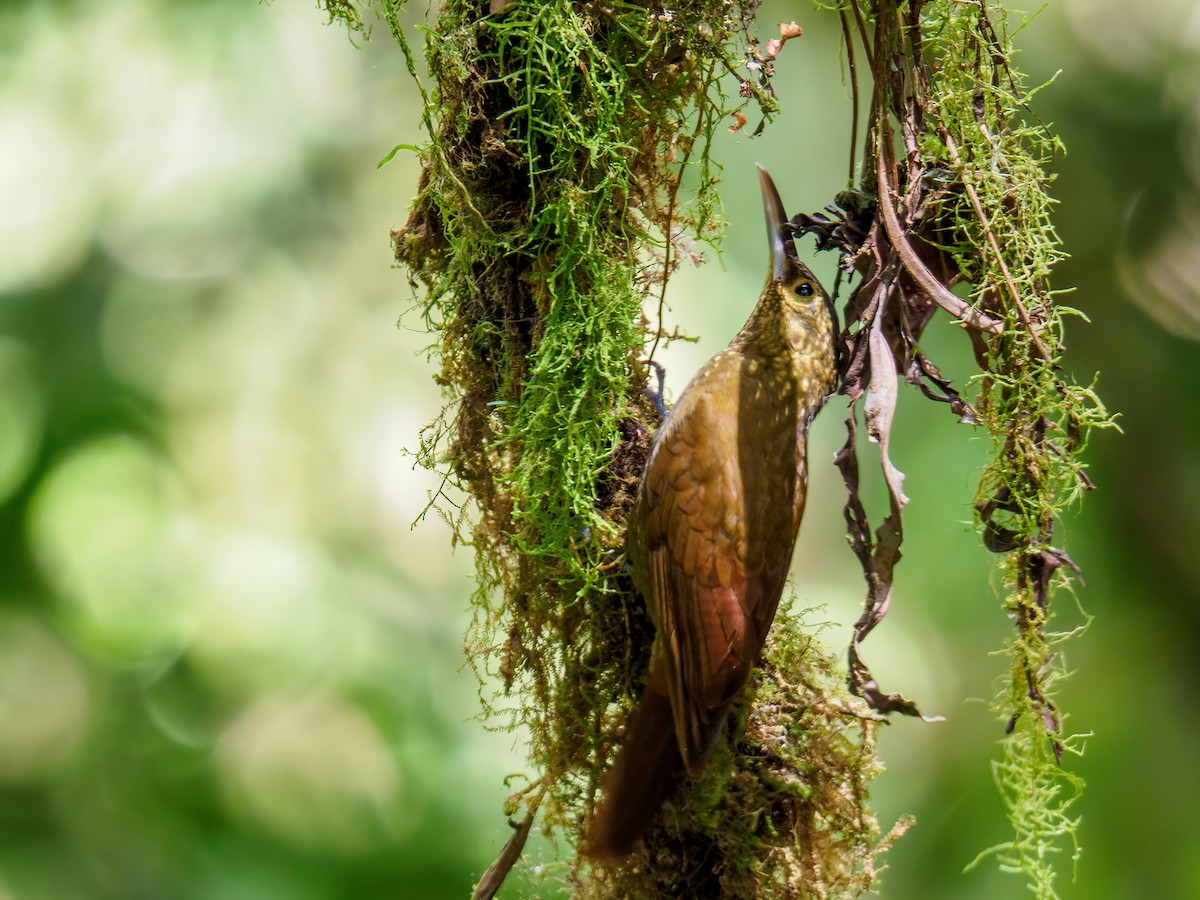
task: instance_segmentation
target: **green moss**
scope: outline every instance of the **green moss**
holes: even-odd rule
[[[878,859],[912,823],[904,818],[885,833],[867,804],[868,785],[883,770],[875,754],[875,736],[884,719],[848,692],[842,665],[815,639],[822,629],[798,617],[780,613],[769,635],[762,666],[756,670],[750,691],[730,721],[731,743],[722,746],[697,784],[689,786],[686,806],[669,806],[625,869],[599,872],[578,897],[720,897],[735,900],[807,897],[855,897],[871,892],[882,868]]]
[[[960,271],[971,281],[973,303],[1004,318],[1004,332],[989,343],[974,400],[978,417],[993,439],[994,457],[982,475],[976,504],[988,548],[1003,554],[1004,608],[1018,628],[1006,647],[1012,665],[1009,685],[996,700],[997,709],[1010,725],[1001,760],[993,768],[1015,832],[1013,842],[993,849],[1003,869],[1026,873],[1032,893],[1044,898],[1055,897],[1053,856],[1067,846],[1076,857],[1075,819],[1068,812],[1083,782],[1060,765],[1063,752],[1081,748],[1081,738],[1068,732],[1053,700],[1054,686],[1064,674],[1056,647],[1075,629],[1055,630],[1059,594],[1069,587],[1075,570],[1067,555],[1053,546],[1055,523],[1089,486],[1081,456],[1090,430],[1114,425],[1093,389],[1072,384],[1063,367],[1064,319],[1075,311],[1057,304],[1048,280],[1053,266],[1065,255],[1052,223],[1051,164],[1062,148],[1053,133],[1030,112],[1021,76],[1009,63],[1013,56],[1002,10],[941,0],[925,6],[925,48],[932,61],[928,98],[937,118],[923,145],[932,163],[945,168],[959,189],[945,193],[940,212],[956,236],[949,247]]]

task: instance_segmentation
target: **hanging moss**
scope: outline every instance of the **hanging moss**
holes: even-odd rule
[[[1114,424],[1093,390],[1072,383],[1063,367],[1065,319],[1076,311],[1057,302],[1048,281],[1052,267],[1064,254],[1051,220],[1050,167],[1061,147],[1056,137],[1030,111],[1021,76],[1010,64],[1013,54],[1002,11],[990,19],[987,9],[944,3],[929,5],[926,47],[937,64],[931,68],[930,99],[938,118],[929,153],[967,188],[944,212],[957,228],[956,260],[970,274],[976,302],[1004,311],[1005,331],[987,346],[985,374],[978,378],[975,409],[994,440],[994,457],[981,478],[977,504],[988,548],[1003,555],[1004,606],[1017,628],[1007,647],[1012,666],[1009,685],[997,699],[997,708],[1008,721],[1009,734],[995,772],[1014,830],[1014,841],[994,849],[1002,867],[1025,873],[1035,896],[1054,898],[1055,855],[1065,850],[1079,856],[1071,807],[1083,781],[1061,765],[1063,751],[1080,751],[1082,738],[1070,735],[1052,698],[1056,682],[1064,675],[1057,647],[1069,634],[1053,627],[1060,594],[1069,590],[1076,567],[1055,544],[1054,529],[1061,516],[1090,486],[1081,457],[1090,430]]]
[[[1056,647],[1076,629],[1054,630],[1059,598],[1078,571],[1065,552],[1054,545],[1054,529],[1063,512],[1092,487],[1080,457],[1091,430],[1114,425],[1093,389],[1072,383],[1063,366],[1064,320],[1076,312],[1058,302],[1048,279],[1064,253],[1051,221],[1050,169],[1061,144],[1031,110],[1005,27],[1007,16],[996,4],[933,0],[850,2],[841,8],[849,55],[858,37],[875,85],[860,196],[875,196],[878,208],[870,222],[831,223],[810,218],[801,225],[845,246],[863,278],[849,302],[847,386],[853,401],[865,394],[867,430],[878,442],[891,502],[890,514],[872,535],[858,498],[854,419],[841,460],[851,495],[846,518],[870,588],[851,650],[855,687],[877,708],[916,712],[909,700],[880,692],[858,656],[858,645],[887,609],[901,535],[902,477],[886,456],[898,372],[932,399],[946,402],[961,420],[987,429],[995,452],[981,479],[976,503],[984,545],[1002,557],[1004,608],[1017,627],[1007,646],[1012,676],[996,702],[1009,733],[994,771],[1014,830],[1014,840],[991,849],[1004,869],[1024,873],[1034,895],[1054,898],[1055,856],[1067,848],[1078,857],[1071,806],[1083,783],[1061,764],[1064,751],[1079,751],[1082,738],[1070,735],[1051,695],[1063,673]],[[939,305],[963,321],[980,367],[969,401],[957,393],[920,349],[920,335]],[[946,289],[959,282],[970,286],[966,302]]]

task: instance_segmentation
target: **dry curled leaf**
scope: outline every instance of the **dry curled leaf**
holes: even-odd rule
[[[904,475],[891,461],[889,452],[890,434],[898,397],[898,379],[893,355],[884,335],[882,325],[883,313],[877,313],[869,330],[868,347],[870,366],[870,380],[864,406],[864,417],[869,439],[879,444],[881,463],[894,515],[909,502],[902,489]]]
[[[778,23],[779,25],[782,40],[785,41],[793,38],[797,38],[803,35],[803,29],[794,22],[788,23]]]
[[[763,55],[763,60],[774,60],[788,40],[802,36],[804,30],[794,22],[789,23],[779,23],[780,37],[769,40],[766,47],[766,51]]]
[[[764,51],[759,51],[757,39],[751,39],[750,44],[750,60],[747,66],[754,71],[776,59],[779,53],[788,40],[802,36],[804,30],[794,22],[789,23],[777,23],[780,30],[780,36],[769,40]]]

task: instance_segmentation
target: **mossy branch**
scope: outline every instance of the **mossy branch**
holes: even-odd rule
[[[719,233],[717,171],[708,151],[715,129],[747,121],[740,109],[754,103],[764,122],[775,109],[769,66],[782,41],[761,50],[748,33],[755,3],[706,0],[667,7],[629,3],[494,3],[488,7],[452,0],[443,4],[424,45],[432,90],[426,104],[421,187],[408,223],[395,234],[397,257],[425,288],[425,319],[435,335],[448,406],[423,437],[422,460],[443,470],[471,501],[478,586],[466,651],[482,680],[485,711],[491,723],[527,729],[535,779],[508,804],[573,842],[613,753],[624,716],[644,677],[653,630],[621,564],[625,518],[634,497],[658,413],[645,395],[645,347],[672,338],[642,315],[678,262]],[[842,690],[821,679],[832,663],[815,648],[802,654],[786,649],[801,638],[784,624],[778,628],[779,651],[795,668],[768,665],[772,687],[701,785],[649,839],[671,853],[648,856],[634,870],[591,872],[574,865],[580,895],[699,896],[719,884],[727,897],[787,895],[798,885],[817,895],[871,884],[884,839],[865,806],[865,782],[874,774],[873,719]],[[805,742],[778,742],[782,711],[805,712]],[[708,859],[703,885],[686,882],[696,867],[672,865],[680,857]],[[517,856],[511,846],[485,880],[490,891]],[[382,10],[396,35],[396,4]],[[460,529],[466,520],[455,508],[445,516]],[[775,747],[764,761],[766,735]]]

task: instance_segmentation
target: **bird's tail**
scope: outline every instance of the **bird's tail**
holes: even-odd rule
[[[671,705],[660,661],[656,660],[646,687],[630,717],[623,743],[604,782],[601,801],[590,825],[583,849],[586,855],[595,860],[612,864],[622,862],[630,853],[678,782],[683,766],[677,742]]]

